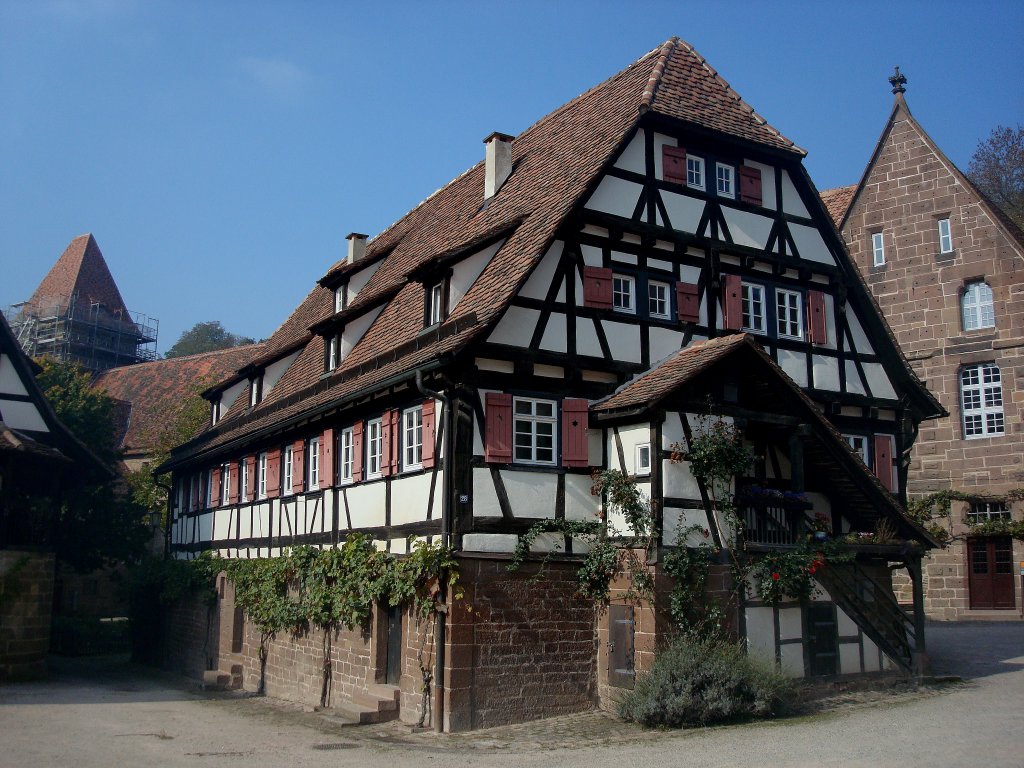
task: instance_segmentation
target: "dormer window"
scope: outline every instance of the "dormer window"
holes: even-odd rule
[[[442,280],[427,286],[426,290],[425,327],[430,327],[438,324],[446,318],[447,288],[447,280]]]
[[[262,399],[262,388],[263,378],[262,373],[250,379],[250,390],[249,407],[255,407]]]
[[[334,371],[338,366],[341,360],[341,339],[340,335],[335,335],[327,338],[325,353],[326,353],[325,366],[327,372]]]
[[[342,285],[334,290],[334,312],[337,313],[345,309],[347,305],[347,285]]]
[[[219,397],[215,400],[211,402],[211,425],[216,425],[221,417],[221,401]]]

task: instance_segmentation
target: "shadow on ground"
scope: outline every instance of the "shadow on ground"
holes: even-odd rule
[[[1024,663],[1024,621],[1008,622],[929,622],[926,627],[925,636],[933,674],[937,676],[950,675],[973,679],[999,674],[1019,669]]]

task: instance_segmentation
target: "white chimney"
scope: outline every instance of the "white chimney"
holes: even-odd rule
[[[367,235],[353,232],[347,235],[348,245],[347,263],[352,264],[362,259],[365,255]]]
[[[512,142],[515,137],[505,134],[495,132],[483,140],[486,146],[485,157],[485,178],[484,199],[488,200],[496,194],[512,172]]]

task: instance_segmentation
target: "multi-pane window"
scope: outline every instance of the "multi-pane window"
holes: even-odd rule
[[[968,522],[976,524],[1002,519],[1010,519],[1011,515],[1009,507],[1007,503],[1003,501],[980,501],[971,503],[970,511],[968,513]]]
[[[239,488],[239,501],[243,503],[249,501],[248,494],[249,465],[247,460],[243,459],[239,464],[239,473],[240,477]]]
[[[697,156],[687,155],[686,161],[687,169],[687,186],[699,189],[704,189],[704,160]]]
[[[514,398],[514,457],[517,462],[537,464],[554,464],[556,455],[555,438],[557,423],[556,405],[553,401],[524,398]]]
[[[762,334],[766,332],[765,308],[765,291],[764,286],[756,284],[742,283],[741,288],[742,322],[743,330]]]
[[[427,326],[434,325],[441,322],[444,317],[443,307],[444,287],[443,282],[439,282],[430,287],[428,300],[429,302]]]
[[[283,494],[291,494],[293,490],[293,477],[292,477],[294,458],[294,451],[292,445],[287,445],[283,452]]]
[[[993,363],[983,363],[965,367],[961,372],[961,400],[965,438],[976,438],[1004,434],[1003,402],[1000,369]]]
[[[231,465],[228,463],[224,463],[221,468],[220,505],[225,506],[229,504],[230,492],[230,475]]]
[[[206,475],[205,502],[204,506],[208,508],[214,506],[214,502],[219,496],[219,488],[214,488],[213,479],[214,470],[210,469]]]
[[[635,460],[635,474],[640,475],[651,474],[651,443],[644,443],[636,445]]]
[[[779,337],[801,339],[803,334],[802,297],[800,293],[779,288],[776,292],[777,331]]]
[[[377,418],[367,422],[366,429],[367,457],[366,469],[368,478],[380,477],[382,469],[383,447],[383,426],[381,418]]]
[[[259,453],[257,465],[257,498],[264,499],[267,497],[267,477],[268,457],[266,452]]]
[[[725,165],[718,163],[716,166],[717,191],[719,196],[731,198],[735,198],[734,174],[734,170],[732,166]]]
[[[403,411],[403,438],[402,442],[403,448],[403,469],[407,470],[420,468],[422,464],[423,434],[422,405]]]
[[[885,257],[883,233],[881,232],[876,232],[871,235],[871,239],[873,256],[873,266],[880,266],[885,264]]]
[[[307,463],[308,481],[307,490],[319,490],[320,468],[320,437],[310,439],[308,446]]]
[[[950,221],[948,218],[938,220],[939,249],[942,254],[952,253],[953,247],[950,225]]]
[[[856,455],[857,454],[864,464],[869,466],[868,441],[867,436],[846,434],[844,437]]]
[[[354,461],[354,429],[350,427],[340,431],[338,446],[339,466],[338,478],[340,483],[349,483],[353,481]]]
[[[334,290],[334,309],[335,313],[342,311],[346,307],[347,299],[347,286],[341,286]]]
[[[962,318],[964,330],[994,327],[994,309],[992,289],[983,280],[966,284],[961,301]]]
[[[629,312],[635,312],[634,292],[635,282],[633,277],[615,274],[612,279],[612,292],[613,308],[618,311]]]
[[[336,369],[340,361],[340,336],[334,335],[329,338],[328,343],[326,367],[328,372]]]
[[[648,282],[649,305],[649,315],[655,318],[668,319],[670,311],[669,286],[666,283],[651,281]]]

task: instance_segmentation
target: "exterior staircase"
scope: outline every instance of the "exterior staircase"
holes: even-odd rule
[[[349,699],[332,705],[332,709],[342,716],[352,720],[359,724],[379,723],[396,719],[399,715],[400,690],[397,686],[381,684],[370,684],[365,692],[357,691]]]

